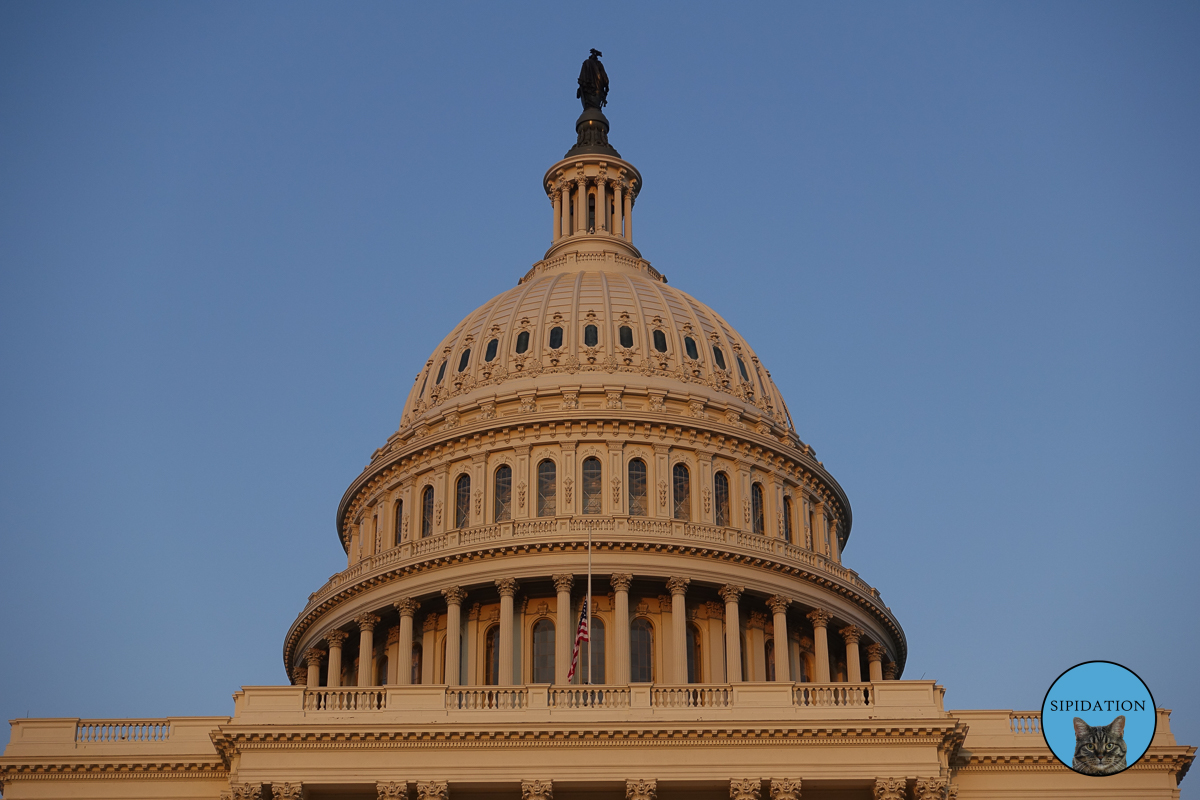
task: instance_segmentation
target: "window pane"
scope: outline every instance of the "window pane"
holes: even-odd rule
[[[552,349],[556,349],[561,347],[563,342],[563,328],[556,326],[551,329],[549,339],[549,347]]]
[[[701,683],[700,665],[703,663],[700,655],[700,638],[695,627],[689,624],[686,629],[687,683]]]
[[[584,331],[584,345],[590,347],[595,347],[598,343],[598,328],[594,325],[586,325]]]
[[[633,337],[631,328],[627,326],[621,326],[619,329],[619,338],[620,346],[624,348],[633,348]]]
[[[719,472],[714,475],[714,488],[715,522],[717,526],[729,526],[729,488],[728,479],[725,473]]]
[[[440,384],[443,379],[447,364],[447,362],[443,361],[440,366],[435,384]]]
[[[468,347],[461,355],[458,366],[457,371],[461,372],[465,370],[469,362],[471,351]]]
[[[765,533],[764,514],[764,502],[762,485],[755,482],[752,486],[752,516],[753,532],[761,535]]]
[[[683,464],[676,464],[673,470],[673,496],[674,504],[673,515],[675,519],[686,521],[690,520],[690,476],[687,467]]]
[[[470,476],[465,474],[458,478],[456,491],[455,528],[463,528],[469,526],[470,504]]]
[[[648,516],[647,468],[645,463],[639,459],[629,461],[628,471],[629,503],[629,515],[634,516]]]
[[[784,537],[788,542],[794,542],[793,530],[792,511],[792,504],[790,498],[785,497],[783,509]]]
[[[599,459],[593,457],[584,460],[582,467],[582,497],[583,507],[582,514],[602,514],[602,467]]]
[[[556,516],[556,468],[554,462],[546,460],[540,463],[538,467],[538,516]]]
[[[536,623],[533,630],[532,683],[553,683],[555,670],[554,658],[555,654],[555,631],[553,623],[548,619],[543,619]]]
[[[698,360],[698,350],[694,339],[690,337],[685,337],[684,341],[685,345],[685,349],[688,357],[694,360]]]
[[[583,645],[585,649],[584,663],[588,663],[588,658],[590,655],[590,676],[584,676],[593,684],[605,684],[605,626],[599,618],[593,617],[591,623],[590,642]]]
[[[402,539],[403,523],[403,502],[399,500],[395,502],[394,513],[394,544],[399,545]]]
[[[653,339],[654,347],[658,352],[663,353],[667,352],[667,344],[664,332],[660,330],[655,330],[653,333]]]
[[[426,487],[423,492],[422,497],[422,538],[427,537],[433,534],[433,514],[434,508],[433,487]]]
[[[529,345],[530,335],[528,331],[521,331],[518,335],[516,343],[516,354],[524,354],[528,349]]]
[[[496,469],[495,480],[494,521],[505,521],[511,518],[512,469],[505,464]]]
[[[498,350],[498,339],[494,338],[488,342],[485,354],[485,362],[491,362],[496,357]]]
[[[750,379],[748,374],[747,369],[740,355],[735,357],[736,358],[739,369],[741,376],[744,381],[749,382]]]
[[[630,634],[631,682],[647,683],[653,681],[652,656],[652,648],[653,644],[651,624],[645,619],[640,617],[632,621]]]
[[[713,347],[714,358],[718,367],[722,370],[726,370],[726,363],[721,348],[715,345]]]

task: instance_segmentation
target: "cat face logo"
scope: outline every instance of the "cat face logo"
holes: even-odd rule
[[[1072,768],[1079,772],[1090,775],[1104,775],[1113,774],[1127,768],[1126,759],[1127,747],[1123,739],[1126,717],[1122,715],[1117,717],[1108,726],[1090,726],[1081,718],[1075,716],[1073,723],[1076,739],[1076,748]]]

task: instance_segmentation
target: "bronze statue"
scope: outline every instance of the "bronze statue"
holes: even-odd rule
[[[599,59],[602,55],[599,50],[592,48],[588,59],[583,62],[578,82],[577,97],[581,99],[585,111],[589,108],[601,109],[606,105],[609,86],[609,81],[603,65]]]

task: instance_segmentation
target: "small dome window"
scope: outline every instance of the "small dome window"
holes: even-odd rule
[[[550,330],[549,341],[549,347],[552,349],[556,349],[562,347],[563,341],[563,328],[556,326]]]
[[[631,328],[627,326],[621,326],[619,329],[619,342],[621,347],[626,348],[633,348],[633,336]]]
[[[439,369],[437,377],[435,383],[440,384],[443,380],[447,364],[447,362],[443,361]]]
[[[598,343],[598,330],[596,325],[587,325],[584,329],[584,345],[588,347],[595,347]]]
[[[485,353],[485,361],[490,362],[494,360],[498,351],[498,339],[493,338],[488,344]]]
[[[698,360],[699,358],[696,344],[692,337],[685,337],[684,341],[686,353],[688,357],[694,360]]]
[[[717,365],[722,370],[727,370],[726,364],[722,350],[718,346],[714,345],[713,350],[714,359]]]
[[[530,335],[528,331],[523,331],[518,334],[516,342],[516,354],[523,354],[528,350],[529,346]]]
[[[461,373],[466,369],[470,359],[471,350],[469,349],[464,350],[460,357],[458,365],[457,371]]]
[[[749,382],[750,378],[743,360],[740,355],[736,357],[738,366],[741,376],[744,381]]]
[[[653,330],[653,342],[655,350],[661,353],[667,353],[667,344],[665,335],[662,330]]]

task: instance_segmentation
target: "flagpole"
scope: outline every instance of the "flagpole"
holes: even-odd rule
[[[587,610],[587,629],[588,643],[587,684],[592,685],[592,651],[593,645],[591,635],[592,607],[592,524],[589,519],[588,528],[588,573],[587,596],[586,604]]]

